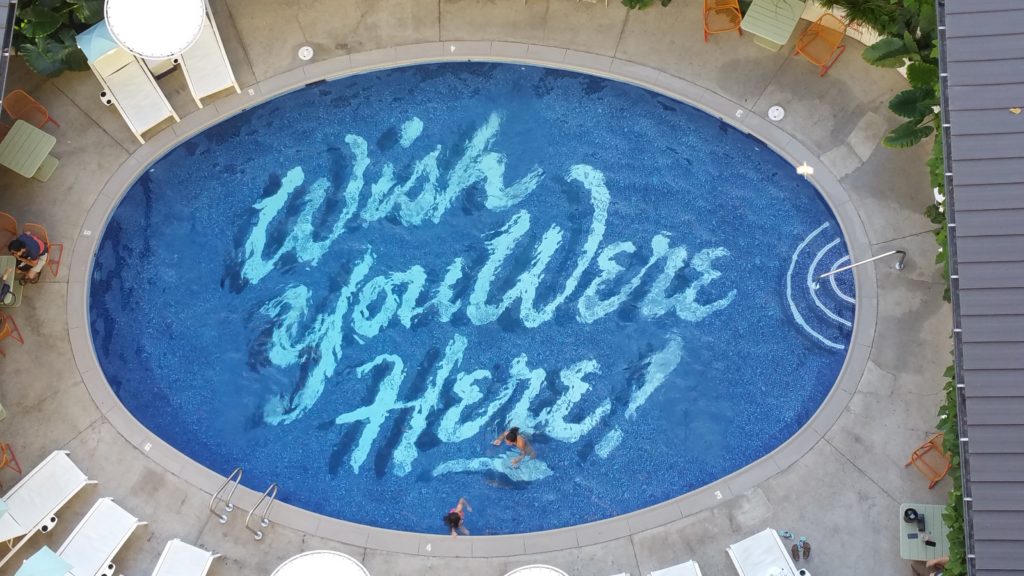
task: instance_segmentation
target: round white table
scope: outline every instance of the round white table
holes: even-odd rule
[[[568,576],[566,572],[551,566],[543,565],[530,565],[515,569],[505,575],[508,576]]]
[[[162,60],[170,58],[185,51],[197,40],[206,20],[206,6],[204,0],[106,0],[104,7],[106,24],[113,38],[128,51],[147,59]]]
[[[272,576],[370,576],[368,571],[358,561],[343,553],[325,550],[319,550],[302,553],[285,561],[273,572]]]

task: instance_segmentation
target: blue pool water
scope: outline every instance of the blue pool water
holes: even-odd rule
[[[518,533],[572,525],[626,513],[681,495],[739,469],[776,448],[809,419],[833,386],[845,357],[854,310],[852,278],[848,271],[814,286],[813,277],[848,261],[839,225],[815,189],[761,142],[679,102],[632,86],[573,73],[512,65],[463,63],[429,65],[384,71],[308,86],[216,125],[167,153],[132,185],[106,227],[93,265],[89,302],[92,336],[104,373],[121,401],[146,427],[192,458],[222,474],[244,466],[244,483],[259,491],[276,481],[285,502],[354,522],[410,531],[443,532],[441,516],[463,496],[474,505],[466,525],[476,534]],[[539,455],[512,469],[509,450],[489,444],[509,424],[523,428]]]

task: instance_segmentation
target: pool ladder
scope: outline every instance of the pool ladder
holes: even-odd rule
[[[236,467],[213,495],[209,507],[210,513],[218,518],[220,523],[227,524],[228,514],[234,510],[233,498],[242,478],[243,471],[242,467]],[[277,483],[272,483],[249,512],[245,521],[245,528],[254,534],[255,541],[263,540],[263,530],[249,526],[255,513],[258,517],[260,528],[266,528],[270,523],[269,516],[271,508],[276,499],[278,488]],[[218,501],[223,502],[223,513],[216,511]],[[262,513],[258,513],[262,505]]]

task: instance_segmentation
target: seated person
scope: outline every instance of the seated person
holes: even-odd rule
[[[536,459],[536,454],[531,445],[520,432],[518,427],[512,427],[500,435],[491,443],[494,445],[500,445],[503,440],[506,444],[517,448],[521,454],[510,462],[511,467],[516,467],[527,456]]]
[[[24,232],[8,244],[9,251],[17,260],[17,271],[24,273],[24,280],[34,283],[38,281],[38,275],[45,265],[48,258],[48,247],[44,241],[29,232]]]
[[[916,561],[912,563],[912,567],[915,573],[920,576],[942,576],[944,569],[949,560],[949,556],[943,556],[926,562]]]
[[[0,304],[7,306],[12,305],[15,300],[15,294],[13,293],[12,286],[10,282],[13,281],[14,272],[14,268],[7,268],[0,279]]]

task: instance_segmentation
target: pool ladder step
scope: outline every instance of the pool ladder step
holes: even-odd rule
[[[209,508],[210,513],[218,518],[220,523],[227,524],[228,514],[234,510],[233,498],[236,490],[242,479],[243,471],[242,467],[236,467],[212,496]],[[263,539],[263,533],[261,529],[267,527],[270,523],[269,517],[271,508],[276,499],[278,491],[278,486],[276,482],[269,486],[246,516],[245,528],[254,534],[254,539],[258,541]],[[255,514],[258,518],[259,528],[249,526]],[[219,512],[216,508],[219,501],[223,503],[223,512]],[[262,513],[259,512],[262,506]]]

